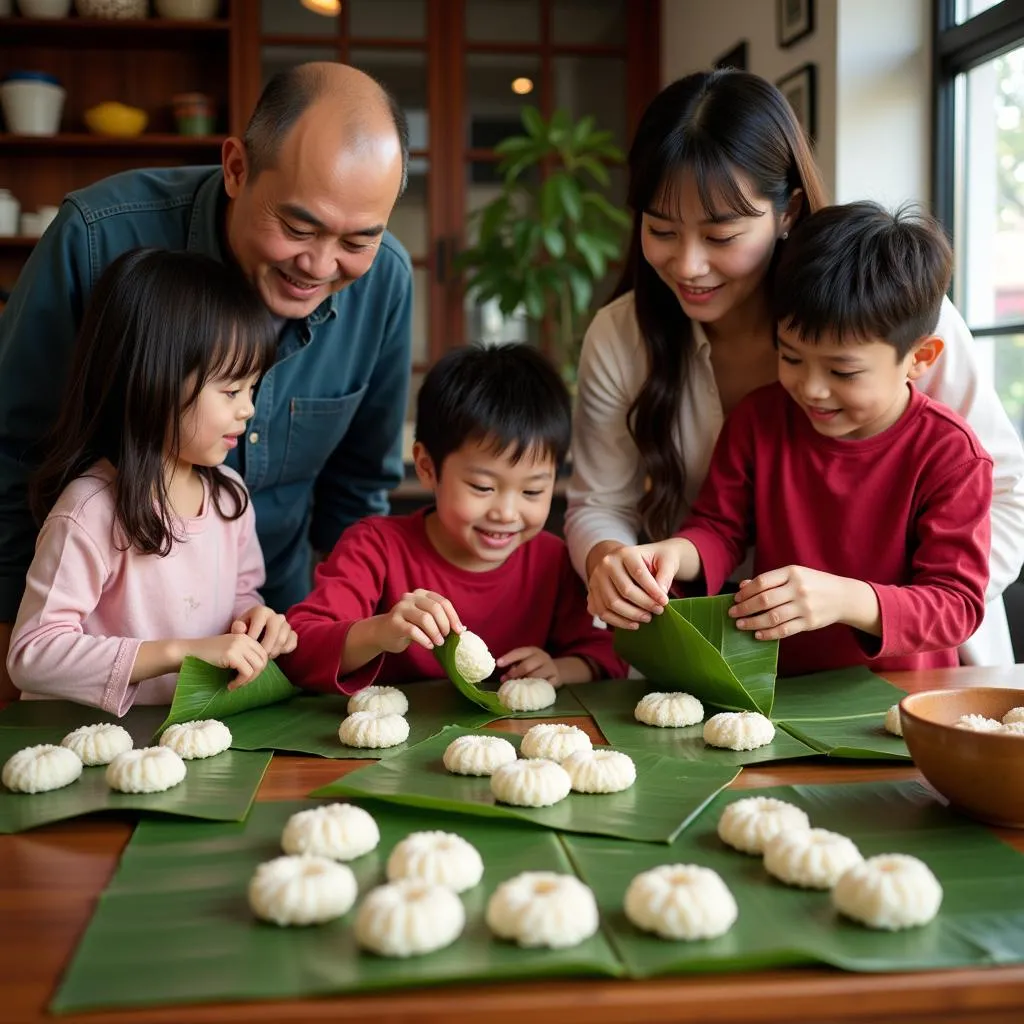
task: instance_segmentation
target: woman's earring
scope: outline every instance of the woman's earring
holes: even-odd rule
[[[783,240],[783,241],[787,240],[789,236],[789,232],[788,231],[784,231],[781,236],[781,240]]]

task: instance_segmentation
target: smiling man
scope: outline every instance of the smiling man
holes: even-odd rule
[[[253,498],[268,574],[263,596],[274,607],[288,607],[308,593],[312,549],[329,551],[344,528],[364,516],[387,512],[387,493],[402,477],[401,440],[411,362],[412,273],[408,255],[385,227],[406,182],[408,151],[405,121],[395,102],[377,82],[355,69],[335,63],[305,64],[276,76],[266,87],[243,137],[226,140],[220,166],[129,171],[70,194],[23,270],[0,322],[0,624],[0,653],[4,656],[38,529],[28,510],[27,483],[57,412],[56,405],[86,300],[103,269],[124,251],[140,246],[197,251],[240,267],[279,324],[277,360],[260,385],[248,431],[227,462],[242,473]],[[4,696],[5,672],[0,669],[0,697]]]

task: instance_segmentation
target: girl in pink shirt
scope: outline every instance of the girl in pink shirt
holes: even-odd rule
[[[250,500],[240,476],[222,465],[253,413],[253,392],[262,372],[273,363],[275,325],[247,283],[232,269],[199,254],[136,249],[113,262],[96,284],[84,319],[61,412],[30,493],[34,511],[43,522],[12,638],[7,664],[13,681],[26,696],[70,699],[121,715],[134,703],[169,703],[182,661],[188,654],[236,672],[235,684],[250,681],[277,655],[294,649],[297,639],[284,617],[263,605],[257,589],[266,578]]]

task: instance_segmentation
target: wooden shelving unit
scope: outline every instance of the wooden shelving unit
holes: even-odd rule
[[[156,18],[125,20],[70,17],[62,19],[0,18],[0,79],[15,70],[39,70],[55,76],[67,92],[59,135],[50,136],[15,135],[0,130],[0,188],[10,189],[26,212],[57,203],[69,192],[114,173],[135,167],[219,163],[221,146],[228,133],[240,132],[253,101],[253,75],[245,54],[255,54],[248,23],[253,13],[249,0],[222,0],[220,16],[212,20],[173,20]],[[84,122],[84,111],[104,101],[117,101],[146,110],[149,118],[146,132],[137,136],[112,138],[89,133]],[[216,134],[198,137],[177,135],[171,104],[174,94],[196,92],[212,96],[216,110]],[[0,290],[10,288],[37,239],[0,237]]]

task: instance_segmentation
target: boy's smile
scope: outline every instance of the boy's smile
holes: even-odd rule
[[[941,344],[935,349],[936,339],[923,338],[902,360],[893,345],[881,339],[853,340],[844,343],[833,334],[809,343],[780,323],[778,333],[779,379],[791,397],[803,410],[818,433],[835,439],[854,440],[869,438],[887,429],[897,422],[907,407],[910,397],[908,382],[917,378],[937,357]]]
[[[486,442],[468,442],[445,458],[440,477],[424,447],[418,443],[414,452],[417,473],[422,483],[434,492],[436,511],[426,518],[427,537],[440,555],[457,567],[476,572],[488,571],[501,565],[522,545],[537,535],[546,522],[549,514],[555,476],[555,461],[548,453],[527,451],[518,462],[513,462],[511,450],[498,453]]]

